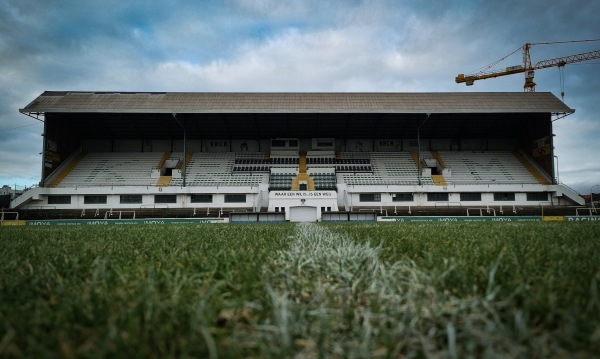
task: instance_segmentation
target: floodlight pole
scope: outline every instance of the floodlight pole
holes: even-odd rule
[[[596,213],[596,210],[594,206],[593,195],[593,188],[596,187],[600,187],[600,184],[595,184],[597,185],[592,186],[590,190],[590,197],[591,207],[593,212]]]
[[[174,118],[183,130],[184,135],[183,142],[184,159],[183,160],[183,187],[186,187],[186,183],[187,167],[186,169],[187,161],[187,154],[186,141],[187,135],[185,126],[181,123],[181,121],[177,118],[176,113],[172,113],[173,118]]]
[[[555,167],[556,173],[556,184],[560,184],[559,171],[559,159],[557,155],[554,155],[554,157],[556,160],[556,169]]]
[[[559,176],[557,174],[558,170],[558,158],[554,153],[554,138],[557,134],[552,133],[550,138],[551,156],[553,156],[557,159],[556,168],[555,165],[554,160],[552,160],[552,184],[560,184],[557,177]]]
[[[429,118],[431,114],[432,113],[427,113],[425,119],[421,122],[419,124],[417,129],[417,133],[418,153],[418,185],[420,186],[422,185],[421,178],[421,174],[422,170],[421,165],[421,156],[420,135],[420,129],[423,125]]]
[[[43,132],[41,135],[43,139],[42,152],[38,154],[42,155],[41,162],[41,170],[39,186],[41,187],[45,187],[46,183],[45,182],[45,165],[46,151],[47,143],[45,135],[47,130],[46,126],[46,122],[44,122],[44,127]]]

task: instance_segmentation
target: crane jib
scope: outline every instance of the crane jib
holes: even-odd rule
[[[534,65],[531,64],[529,50],[532,44],[527,43],[522,47],[523,53],[524,64],[520,65],[507,67],[503,70],[487,71],[483,71],[467,75],[463,74],[458,74],[455,78],[456,83],[466,83],[467,86],[473,85],[474,81],[520,73],[526,73],[525,86],[525,91],[535,91],[535,84],[533,81],[533,70],[542,69],[552,67],[562,67],[568,64],[591,60],[600,58],[600,50],[596,50],[572,55],[539,61]],[[489,69],[490,65],[485,68]],[[581,42],[579,41],[571,41],[574,42]],[[599,39],[593,41],[600,41]]]

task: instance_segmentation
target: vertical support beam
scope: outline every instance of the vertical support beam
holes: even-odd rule
[[[183,149],[184,153],[183,172],[183,187],[186,187],[187,165],[187,148],[186,143],[187,135],[185,126],[181,123],[181,121],[177,118],[176,113],[172,113],[173,118],[174,118],[181,127],[183,130]]]
[[[550,148],[551,154],[550,152],[551,165],[552,173],[551,175],[552,179],[551,183],[554,184],[559,184],[557,181],[557,176],[556,171],[557,173],[557,168],[555,165],[554,158],[558,156],[554,156],[554,139],[555,133],[554,135],[552,128],[552,124],[551,126],[551,135],[550,133],[551,139],[550,144]]]
[[[555,169],[556,173],[556,184],[560,184],[559,169],[559,157],[556,155],[552,156],[556,159]]]
[[[41,187],[45,187],[45,172],[46,150],[46,141],[47,125],[47,121],[44,121],[42,137],[43,137],[43,142],[41,156],[42,156],[41,167],[40,183],[39,186]],[[16,192],[16,188],[15,186],[15,190]]]
[[[183,187],[186,187],[187,167],[187,135],[185,127],[184,129],[184,133],[183,144],[184,154],[183,173]]]
[[[420,143],[420,127],[422,126],[418,126],[417,132],[418,150],[418,162],[417,160],[418,168],[418,185],[421,186],[421,174],[422,170],[421,165],[421,155],[420,148],[421,150]]]
[[[45,166],[46,144],[46,140],[47,126],[46,117],[45,113],[33,113],[23,112],[21,109],[18,111],[27,116],[44,123],[43,132],[41,135],[43,137],[43,141],[42,152],[40,153],[42,157],[41,166],[41,174],[40,178],[39,187],[45,187]],[[40,119],[40,116],[44,116],[44,120]],[[16,183],[14,190],[16,194]],[[17,218],[18,220],[18,215]]]
[[[422,185],[421,178],[422,167],[421,164],[421,156],[420,135],[420,129],[429,118],[431,114],[432,113],[427,113],[425,119],[423,119],[423,121],[419,123],[417,130],[418,151],[418,185],[420,186]]]

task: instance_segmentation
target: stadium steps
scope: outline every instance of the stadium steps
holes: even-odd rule
[[[311,177],[306,173],[299,173],[296,177],[292,179],[292,190],[295,191],[299,190],[299,182],[302,181],[306,181],[307,183],[307,190],[313,190],[315,189],[314,184],[314,179]]]
[[[60,183],[77,165],[85,156],[85,152],[81,152],[69,163],[67,165],[61,173],[51,182],[49,187],[53,188],[57,187]]]
[[[306,152],[299,152],[299,172],[296,177],[292,179],[292,190],[299,190],[299,185],[300,181],[307,181],[307,190],[315,190],[314,183],[314,179],[307,174],[307,156]]]
[[[189,168],[189,164],[192,157],[192,152],[186,152],[185,157],[185,162],[186,168]],[[183,162],[182,162],[177,166],[177,168],[182,171],[182,175],[184,173],[184,169]]]
[[[300,152],[299,155],[299,173],[304,173],[304,175],[307,171],[307,157],[306,152]]]
[[[156,186],[159,187],[169,186],[170,183],[172,179],[172,176],[160,176],[157,182],[156,181]]]
[[[411,154],[414,160],[415,164],[415,165],[419,166],[419,162],[418,153],[416,152],[411,152]],[[427,167],[423,160],[421,160],[421,169]]]
[[[442,159],[440,154],[436,151],[431,151],[431,152],[434,157],[438,162],[443,170],[444,168],[445,170],[446,166],[444,160]]]
[[[161,169],[164,164],[170,157],[172,153],[170,152],[165,152],[163,156],[156,167],[157,169]]]
[[[445,186],[446,182],[443,176],[439,175],[441,178],[438,178],[438,183],[436,183],[436,179],[432,178],[434,177],[432,174],[431,178],[433,181],[435,185]],[[419,165],[419,161],[418,154],[417,152],[411,152],[411,154],[418,168]],[[428,167],[424,160],[421,160],[421,167],[420,165],[421,171],[421,177],[423,177],[423,169]]]
[[[550,184],[548,180],[542,175],[522,153],[517,151],[515,154],[516,157],[519,161],[534,177],[539,183],[543,185],[547,185]]]
[[[432,180],[434,184],[434,185],[441,186],[447,186],[447,183],[444,178],[443,175],[431,175]]]
[[[433,181],[435,185],[440,186],[444,186],[448,185],[443,175],[439,174],[437,175],[433,175],[431,176]],[[441,166],[442,170],[446,168],[446,166],[443,160],[440,155],[437,151],[431,151],[432,156],[436,159],[439,165]]]

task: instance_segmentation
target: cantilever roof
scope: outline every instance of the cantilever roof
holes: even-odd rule
[[[46,91],[19,112],[26,113],[199,113],[355,113],[570,113],[575,112],[549,92],[504,92],[408,93],[337,93],[279,92],[275,93],[193,92],[67,92]]]

